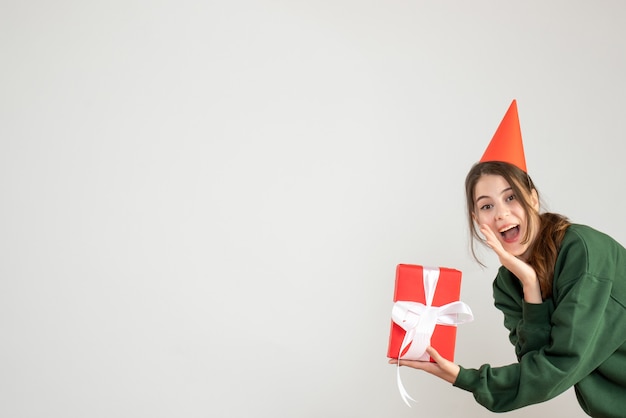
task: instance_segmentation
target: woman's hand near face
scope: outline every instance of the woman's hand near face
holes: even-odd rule
[[[529,303],[542,303],[541,292],[536,272],[531,266],[522,260],[514,256],[505,250],[495,234],[488,226],[483,224],[479,227],[486,240],[487,245],[496,253],[501,263],[519,279],[522,285],[524,293],[524,300]]]
[[[460,367],[456,364],[444,358],[432,347],[428,347],[426,351],[435,362],[435,363],[428,361],[406,360],[400,360],[399,362],[400,366],[406,366],[425,371],[450,383],[454,383],[460,371]],[[395,359],[390,359],[389,364],[397,364],[399,360]]]

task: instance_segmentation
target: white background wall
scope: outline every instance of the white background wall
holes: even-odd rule
[[[463,193],[463,177],[483,151],[512,99],[517,97],[530,172],[551,209],[607,232],[626,243],[624,180],[624,121],[626,117],[626,7],[622,1],[340,1],[11,1],[0,1],[0,417],[409,417],[492,416],[468,394],[428,375],[402,369],[405,385],[420,404],[410,410],[402,403],[395,385],[395,369],[385,360],[396,263],[450,266],[464,271],[462,299],[472,307],[476,320],[459,328],[456,360],[466,367],[506,364],[515,360],[499,312],[492,307],[491,286],[498,260],[486,253],[487,269],[480,269],[469,255]],[[508,416],[584,416],[571,390],[553,401],[514,412]]]

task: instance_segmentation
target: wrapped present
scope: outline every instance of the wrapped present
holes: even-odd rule
[[[388,352],[388,357],[412,360],[433,361],[425,351],[429,345],[436,349],[442,357],[454,362],[454,356],[456,337],[456,326],[473,320],[473,315],[469,307],[464,302],[459,302],[462,272],[448,268],[430,268],[417,265],[399,264],[396,271],[394,302]],[[402,386],[398,370],[398,385],[403,398],[407,404],[410,398]]]

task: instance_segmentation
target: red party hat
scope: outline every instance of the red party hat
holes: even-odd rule
[[[498,161],[510,163],[527,172],[524,152],[516,100],[513,100],[511,104],[483,155],[479,162],[494,161]]]

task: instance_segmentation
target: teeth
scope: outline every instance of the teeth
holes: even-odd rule
[[[503,228],[498,232],[503,233],[516,227],[518,226],[516,225],[512,225],[508,227]]]

